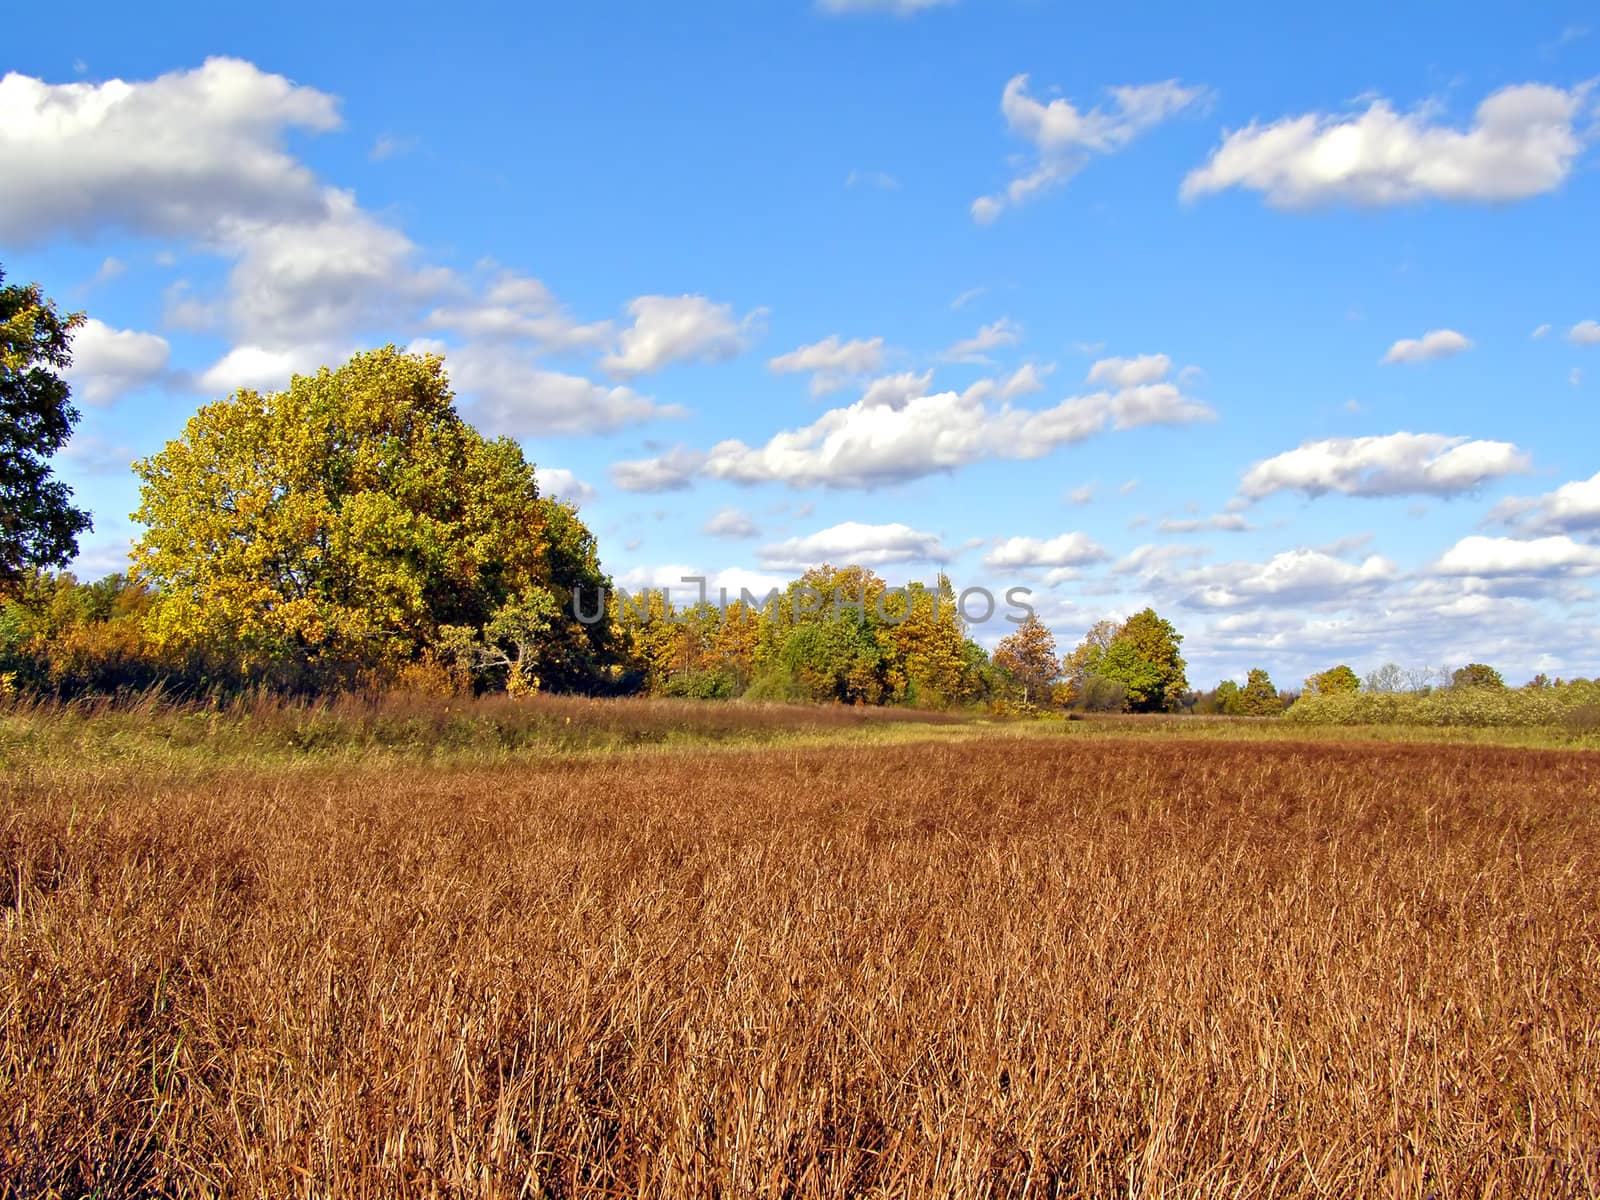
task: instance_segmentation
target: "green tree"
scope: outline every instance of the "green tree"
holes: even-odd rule
[[[992,661],[1012,677],[1021,688],[1025,702],[1038,703],[1048,698],[1051,686],[1061,673],[1061,666],[1058,660],[1054,635],[1035,613],[1031,612],[1016,630],[998,643]]]
[[[134,467],[143,484],[136,519],[147,527],[133,554],[137,575],[157,586],[153,631],[163,646],[200,648],[250,676],[282,683],[319,683],[360,670],[391,669],[443,646],[446,626],[482,632],[494,644],[510,644],[498,621],[545,590],[554,609],[531,662],[517,656],[522,673],[557,674],[569,686],[596,668],[610,631],[579,628],[568,598],[573,587],[603,583],[591,538],[571,509],[539,497],[532,467],[510,439],[486,440],[457,416],[441,358],[406,354],[392,346],[358,355],[340,368],[294,378],[287,390],[267,395],[248,389],[201,408],[178,439]]]
[[[1343,693],[1352,693],[1360,690],[1361,680],[1348,665],[1341,664],[1330,669],[1308,676],[1304,684],[1304,690],[1309,695],[1329,695]]]
[[[1215,690],[1212,703],[1216,712],[1225,715],[1241,715],[1240,686],[1232,679],[1222,681]]]
[[[1179,705],[1188,690],[1185,662],[1179,651],[1183,636],[1149,607],[1127,619],[1094,665],[1092,673],[1125,685],[1129,710],[1137,712],[1171,711]]]
[[[1498,688],[1505,688],[1505,682],[1500,673],[1492,667],[1481,663],[1472,663],[1455,670],[1450,677],[1451,686],[1459,688],[1479,687]]]
[[[60,566],[76,555],[79,535],[92,527],[89,515],[73,506],[70,488],[53,477],[49,460],[68,442],[79,415],[70,402],[70,388],[59,374],[71,365],[71,333],[83,322],[82,314],[62,315],[37,285],[6,285],[0,268],[0,589],[14,590],[29,568]]]
[[[1265,669],[1255,668],[1249,671],[1246,684],[1237,694],[1236,705],[1239,714],[1249,716],[1275,716],[1282,713],[1283,704],[1278,692]]]

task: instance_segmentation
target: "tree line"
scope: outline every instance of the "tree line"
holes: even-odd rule
[[[1178,631],[1152,609],[1095,625],[1069,654],[1058,655],[1054,633],[1032,612],[989,653],[973,637],[948,577],[897,588],[861,565],[818,565],[769,598],[675,606],[661,590],[629,598],[613,589],[577,507],[540,494],[533,466],[511,438],[485,438],[458,414],[442,358],[382,347],[268,393],[247,388],[201,407],[163,450],[132,465],[140,486],[139,536],[126,571],[87,584],[62,571],[91,522],[49,467],[78,420],[64,379],[78,315],[64,315],[35,287],[6,286],[0,275],[0,690],[75,695],[161,688],[190,695],[256,688],[302,693],[347,688],[623,694],[937,706],[985,704],[1023,709],[1278,715],[1291,703],[1262,669],[1203,694],[1190,689]],[[1309,697],[1361,689],[1354,671],[1343,665],[1306,680]],[[1475,664],[1455,683],[1496,686],[1498,674]],[[1384,667],[1366,690],[1397,687]]]

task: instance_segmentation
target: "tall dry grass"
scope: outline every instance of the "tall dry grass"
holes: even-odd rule
[[[1600,758],[1502,749],[999,739],[913,745],[635,756],[475,767],[339,765],[291,773],[227,765],[142,779],[56,761],[2,783],[0,1166],[6,1196],[1344,1196],[1586,1196],[1600,1187]]]

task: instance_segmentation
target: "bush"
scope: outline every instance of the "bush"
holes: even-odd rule
[[[1126,711],[1128,707],[1128,689],[1122,682],[1091,674],[1084,679],[1076,701],[1076,707],[1082,711],[1101,713]]]
[[[1583,713],[1600,707],[1600,684],[1577,681],[1541,689],[1508,689],[1485,686],[1451,687],[1426,693],[1370,692],[1306,695],[1285,714],[1284,720],[1306,724],[1337,725],[1393,724],[1427,726],[1534,727],[1571,729],[1587,720]]]

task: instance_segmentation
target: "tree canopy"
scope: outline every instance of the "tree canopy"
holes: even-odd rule
[[[391,346],[294,380],[275,394],[246,389],[202,408],[161,452],[136,464],[142,503],[133,518],[147,527],[133,554],[136,574],[156,587],[152,629],[158,643],[216,653],[244,673],[282,680],[396,666],[467,634],[504,650],[530,645],[526,618],[546,613],[537,663],[504,653],[524,674],[551,670],[573,685],[600,667],[610,633],[606,622],[582,625],[571,617],[570,589],[603,584],[592,538],[571,509],[540,497],[531,466],[511,439],[486,440],[456,414],[442,359],[404,353]]]
[[[53,476],[49,460],[68,442],[79,415],[70,402],[70,388],[60,374],[71,365],[71,334],[83,322],[82,314],[62,315],[37,285],[4,285],[4,270],[0,267],[0,588],[15,589],[29,569],[63,565],[77,554],[78,536],[92,527],[89,515],[73,506],[71,489]]]
[[[1305,692],[1312,695],[1328,695],[1357,692],[1361,686],[1361,680],[1349,665],[1341,664],[1334,667],[1307,677],[1304,684]]]
[[[1090,692],[1089,679],[1108,680],[1123,687],[1125,708],[1135,712],[1158,712],[1176,710],[1188,690],[1186,665],[1179,651],[1183,636],[1150,608],[1145,608],[1113,631],[1105,621],[1091,629],[1085,640],[1066,661],[1080,695]]]
[[[1008,673],[1022,687],[1024,702],[1037,702],[1048,696],[1051,686],[1061,676],[1061,666],[1056,656],[1055,637],[1034,612],[1030,612],[1017,629],[998,644],[993,657],[994,664]]]

